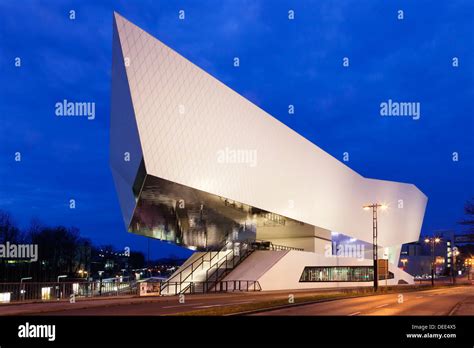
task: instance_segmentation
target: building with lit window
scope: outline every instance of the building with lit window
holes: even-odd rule
[[[439,239],[439,242],[435,243],[433,254],[430,246],[425,240],[426,238],[422,236],[419,241],[411,243],[405,244],[402,247],[399,265],[403,270],[417,278],[427,278],[431,276],[431,268],[434,260],[435,276],[450,276],[453,272],[457,272],[457,267],[453,267],[453,263],[456,262],[457,247],[453,244],[454,238],[454,231],[439,231],[436,235]]]
[[[401,244],[418,240],[427,200],[426,196],[412,184],[365,178],[300,135],[149,34],[119,15],[114,13],[110,145],[110,164],[122,212],[124,225],[129,232],[184,246],[196,251],[170,279],[162,292],[210,291],[218,286],[238,286],[242,289],[257,284],[262,290],[344,286],[372,285],[372,213],[361,209],[366,203],[385,203],[389,209],[378,211],[378,255],[389,262],[386,284],[409,283],[414,279],[398,268]]]

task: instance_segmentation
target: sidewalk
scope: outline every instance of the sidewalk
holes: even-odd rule
[[[67,300],[23,303],[0,304],[0,316],[15,315],[27,315],[44,314],[50,312],[54,312],[102,307],[123,306],[136,304],[159,303],[164,307],[171,305],[176,305],[178,301],[178,296],[149,296],[141,297],[134,295],[127,295],[118,297],[88,298],[76,299],[76,303],[71,303]],[[281,300],[287,300],[288,294],[292,294],[299,298],[310,296],[337,293],[342,296],[350,294],[349,288],[341,289],[328,288],[326,289],[310,289],[246,292],[214,293],[186,295],[186,303],[192,303],[202,301],[210,303],[213,301],[219,301],[226,298],[230,300],[233,298],[246,299],[251,299],[258,302]],[[390,293],[396,292],[417,291],[426,291],[435,290],[430,287],[424,287],[416,289],[406,286],[400,286],[390,291]],[[359,293],[359,297],[368,294],[367,289],[359,289],[364,291]]]
[[[0,316],[7,315],[25,315],[37,313],[42,313],[54,311],[68,310],[72,308],[79,309],[114,305],[140,303],[146,302],[159,297],[146,296],[148,297],[140,297],[133,295],[126,296],[119,296],[99,298],[94,298],[76,299],[76,303],[70,303],[68,299],[56,301],[52,300],[51,301],[18,303],[0,304]]]
[[[75,309],[79,309],[125,305],[149,303],[162,302],[164,305],[169,304],[175,304],[178,298],[177,296],[156,296],[150,295],[141,297],[134,295],[127,295],[127,296],[95,298],[90,298],[76,299],[76,303],[70,303],[67,299],[56,301],[33,302],[0,304],[0,316],[17,315],[33,315],[43,313],[54,312]],[[206,294],[186,295],[187,299],[199,300],[204,297],[208,299],[213,299],[221,297],[233,296],[244,296],[249,293],[218,293],[214,294]]]

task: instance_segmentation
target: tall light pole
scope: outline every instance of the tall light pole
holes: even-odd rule
[[[23,281],[28,280],[32,280],[32,277],[25,277],[20,279],[20,297],[22,300],[25,296],[25,292],[26,292],[23,285]]]
[[[399,260],[401,261],[399,262],[401,262],[403,266],[402,267],[403,270],[406,271],[406,265],[408,261],[408,259],[404,258]]]
[[[58,282],[57,288],[58,292],[57,293],[57,300],[60,300],[61,296],[60,284],[60,280],[61,278],[65,278],[68,276],[66,275],[59,275],[57,278],[57,284]],[[64,291],[63,292],[64,294]]]
[[[373,243],[373,266],[374,288],[375,293],[378,289],[378,246],[377,242],[378,236],[377,213],[377,209],[380,207],[384,211],[387,207],[386,205],[377,203],[372,204],[363,206],[363,210],[368,210],[372,209]]]
[[[472,267],[473,259],[471,254],[470,258],[466,258],[464,262],[465,271],[466,269],[467,271],[467,280],[470,280],[470,275]]]
[[[435,244],[437,244],[442,240],[438,237],[430,237],[432,238],[427,237],[424,241],[426,244],[430,244],[432,260],[431,265],[431,281],[433,288],[434,286],[435,266]]]
[[[456,281],[456,271],[457,273],[456,267],[457,269],[456,264],[457,260],[456,258],[460,253],[457,247],[453,246],[452,249],[452,269],[451,267],[452,279],[454,285]]]

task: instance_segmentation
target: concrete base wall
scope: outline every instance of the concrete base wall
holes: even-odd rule
[[[306,266],[371,266],[373,260],[336,257],[329,257],[311,252],[299,251],[255,251],[224,279],[227,280],[257,280],[263,290],[305,289],[316,288],[329,288],[350,287],[373,286],[373,282],[301,282],[299,281],[303,271]],[[408,284],[414,284],[412,276],[391,264],[389,264],[389,270],[394,273],[394,279],[382,280],[378,281],[380,285],[397,285],[401,279]]]

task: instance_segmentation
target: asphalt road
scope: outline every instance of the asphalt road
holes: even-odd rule
[[[169,315],[209,308],[280,299],[287,299],[289,293],[294,294],[295,298],[307,294],[314,294],[314,291],[303,290],[305,291],[290,291],[268,292],[192,295],[185,296],[185,303],[180,303],[178,297],[121,298],[109,299],[101,299],[90,301],[79,301],[73,304],[66,302],[55,302],[0,306],[0,315],[69,315],[73,316],[92,315]],[[447,288],[402,293],[403,301],[399,303],[399,294],[394,293],[390,294],[337,300],[263,312],[255,315],[402,315],[474,315],[474,287],[470,286]]]
[[[341,316],[372,315],[378,315],[382,316],[391,315],[425,315],[429,316],[438,315],[442,316],[449,315],[474,315],[474,287],[470,286],[464,287],[448,288],[411,292],[407,292],[399,294],[391,294],[345,299],[306,305],[296,306],[288,308],[263,312],[253,315],[294,316],[334,315]]]
[[[0,306],[0,315],[72,315],[76,316],[87,315],[167,315],[215,307],[219,307],[270,300],[287,299],[289,293],[293,294],[297,297],[309,294],[314,294],[314,290],[294,290],[292,291],[245,292],[209,294],[201,295],[185,295],[185,303],[180,303],[178,296],[135,298],[121,298],[99,299],[79,301],[72,304],[68,302],[55,302],[23,304],[14,305]]]

